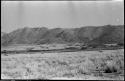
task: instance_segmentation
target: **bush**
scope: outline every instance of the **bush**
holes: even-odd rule
[[[118,72],[119,68],[116,64],[116,62],[114,61],[108,61],[104,70],[105,73],[111,73]]]
[[[124,46],[124,43],[119,43],[116,45],[123,46]]]
[[[93,71],[96,71],[102,74],[103,73],[120,73],[118,74],[123,73],[124,69],[124,59],[123,61],[124,57],[123,56],[121,57],[120,55],[116,54],[117,55],[113,54],[115,55],[109,55],[105,57],[103,56],[104,57],[94,58],[90,58],[90,59],[93,63],[96,68],[92,68]]]

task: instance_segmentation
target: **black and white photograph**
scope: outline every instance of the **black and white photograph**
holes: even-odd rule
[[[59,0],[54,1],[44,0],[39,1],[32,0],[24,1],[18,0],[20,1],[2,0],[1,3],[1,79],[4,80],[63,80],[124,80],[124,0],[75,0],[67,0],[63,1]]]

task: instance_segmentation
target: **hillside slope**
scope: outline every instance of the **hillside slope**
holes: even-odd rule
[[[91,43],[124,43],[124,25],[114,26],[108,25],[104,25],[106,26],[96,27],[93,26],[89,27],[73,28],[69,29],[57,28],[52,29],[48,29],[44,27],[40,28],[25,28],[19,29],[7,34],[3,34],[5,35],[1,37],[1,45],[16,44],[38,44],[55,43],[74,43],[78,42]]]
[[[1,37],[7,33],[1,32]]]

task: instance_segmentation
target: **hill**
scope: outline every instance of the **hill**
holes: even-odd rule
[[[1,37],[7,33],[1,32]]]
[[[38,44],[55,43],[74,43],[78,42],[85,43],[124,43],[124,25],[112,26],[114,25],[107,25],[103,26],[97,26],[99,27],[91,26],[78,28],[74,28],[66,29],[61,28],[47,29],[46,27],[38,28],[30,28],[26,27],[21,29],[16,30],[7,34],[3,34],[5,35],[1,37],[1,45],[18,44]]]

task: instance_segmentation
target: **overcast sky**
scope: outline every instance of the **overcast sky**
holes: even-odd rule
[[[1,28],[3,32],[10,32],[16,29],[26,27],[44,27],[53,28],[57,27],[68,28],[78,27],[85,26],[97,26],[110,24],[115,25],[120,25],[124,24],[124,5],[122,1],[87,1],[89,2],[85,1],[2,1],[1,10]]]

